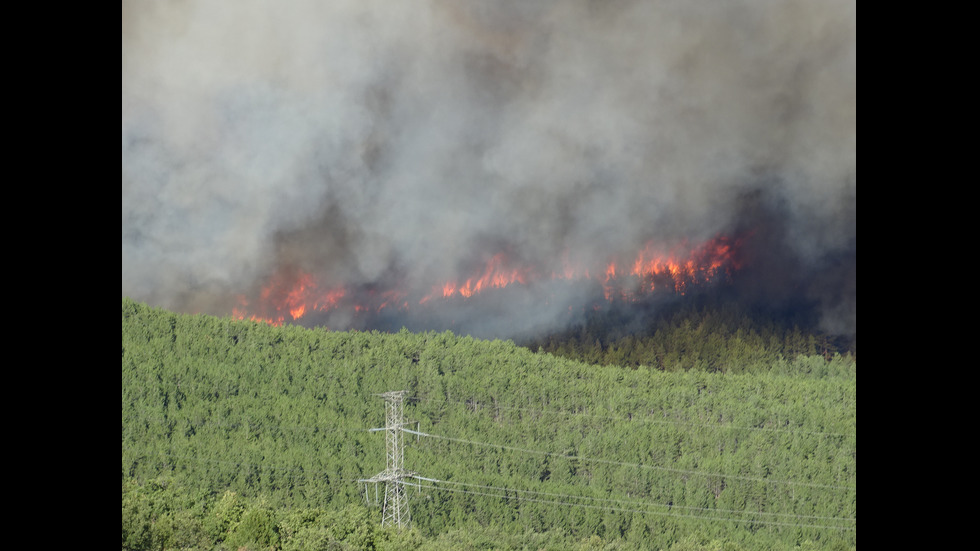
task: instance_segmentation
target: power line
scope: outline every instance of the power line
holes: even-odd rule
[[[667,504],[635,502],[623,500],[524,490],[459,482],[448,482],[419,476],[403,469],[402,463],[404,450],[401,433],[405,433],[453,442],[565,459],[671,472],[697,476],[715,477],[831,489],[854,490],[854,486],[821,484],[750,476],[713,473],[552,452],[432,434],[406,428],[401,408],[406,391],[384,393],[388,409],[388,418],[384,429],[370,429],[386,431],[388,442],[388,467],[372,479],[357,479],[358,482],[384,482],[386,486],[385,510],[382,524],[407,525],[410,517],[403,485],[444,491],[565,506],[576,506],[613,511],[660,515],[673,517],[748,523],[764,525],[850,530],[856,528],[813,524],[797,524],[778,521],[777,517],[835,522],[857,522],[854,518],[808,516],[795,515],[791,513],[775,513],[714,509]],[[199,427],[209,425],[234,428],[315,430],[323,432],[345,431],[360,432],[366,430],[362,428],[353,429],[340,426],[328,428],[279,425],[246,421],[231,424],[209,421],[195,425],[190,418],[174,419],[149,417],[138,421],[172,422],[184,427],[184,423]],[[210,459],[159,451],[159,455],[194,461],[251,467],[283,472],[285,477],[306,478],[316,474],[331,475],[325,471],[308,471],[302,468],[273,466],[252,463]],[[645,422],[694,425],[711,428],[741,429],[845,437],[850,435],[757,427],[740,427],[698,424],[682,421],[658,420],[637,416]],[[772,520],[753,520],[749,518],[723,517],[667,512],[673,509],[681,509],[693,512],[724,513],[735,515],[767,516]],[[549,411],[468,402],[467,405],[543,413]],[[450,488],[406,482],[408,477],[436,484],[452,484],[474,489]],[[624,418],[583,413],[551,411],[550,413],[621,420]],[[664,508],[668,511],[649,510],[650,507]]]
[[[476,492],[468,490],[437,487],[439,486],[408,483],[403,482],[403,484],[424,488],[450,492],[509,499],[518,499],[522,501],[567,506],[574,506],[618,512],[623,512],[643,514],[650,514],[680,518],[687,518],[701,520],[712,520],[776,526],[817,528],[839,530],[855,530],[857,527],[849,527],[808,524],[789,523],[783,522],[726,517],[715,517],[700,515],[689,515],[644,509],[633,509],[595,505],[584,503],[572,503],[560,501],[531,498],[523,498],[516,494],[517,490],[513,490],[515,495],[498,494],[494,493]]]
[[[852,490],[857,488],[853,486],[831,485],[803,482],[719,473],[707,473],[700,471],[680,469],[653,465],[648,465],[559,453],[542,451],[519,447],[482,442],[466,439],[456,438],[430,434],[403,428],[403,431],[421,436],[461,443],[490,447],[567,459],[646,469],[657,470],[699,476],[709,476],[763,482],[775,484],[783,484],[822,488]]]
[[[789,513],[777,513],[704,508],[658,503],[648,503],[598,497],[555,493],[441,480],[423,477],[406,472],[406,476],[437,484],[448,484],[489,491],[478,491],[406,482],[403,477],[392,482],[400,485],[457,493],[569,507],[577,507],[627,513],[656,515],[677,518],[731,522],[761,525],[838,530],[844,531],[855,530],[857,527],[837,526],[823,524],[783,522],[776,519],[769,520],[727,516],[712,516],[669,512],[672,508],[711,513],[727,513],[737,515],[783,517],[821,521],[856,522],[855,518],[800,515]],[[276,471],[290,471],[284,475],[288,478],[310,479],[316,475],[332,475],[328,471],[317,471],[244,462],[204,458],[161,451],[157,455],[205,463],[215,463],[236,466],[245,466]],[[333,479],[334,483],[364,482],[364,479]],[[667,509],[667,511],[650,510],[650,507]],[[420,433],[425,436],[450,439],[429,434]],[[420,432],[404,429],[404,432],[415,434]],[[548,455],[562,455],[541,452]],[[328,476],[325,481],[332,482]],[[408,511],[406,502],[404,511]]]
[[[447,481],[413,475],[406,475],[418,480],[441,484],[447,484],[500,492],[509,492],[515,495],[446,488],[438,486],[411,483],[400,480],[395,483],[413,487],[433,489],[442,491],[508,499],[516,499],[527,502],[584,507],[619,512],[625,512],[709,520],[722,520],[781,526],[804,527],[850,530],[855,528],[810,524],[791,523],[731,517],[709,517],[701,515],[689,515],[650,510],[649,507],[671,508],[698,511],[779,517],[847,522],[856,522],[856,518],[819,516],[755,511],[741,511],[725,509],[715,509],[658,503],[647,503],[608,498],[604,498],[483,485],[454,481]],[[210,459],[161,451],[154,454],[143,453],[144,458],[157,455],[204,463],[214,463],[235,466],[245,466],[269,470],[294,472],[288,476],[304,479],[315,475],[329,475],[334,473],[305,469],[274,466],[237,461]],[[581,500],[625,505],[621,507],[564,501],[560,499],[571,500]],[[334,479],[333,483],[365,482],[365,479]],[[521,494],[544,496],[558,500],[522,497]]]
[[[711,476],[752,481],[756,481],[821,488],[853,490],[857,488],[847,485],[831,485],[784,480],[719,473],[705,473],[700,471],[679,469],[645,464],[632,463],[620,461],[543,451],[500,444],[496,444],[430,434],[403,428],[404,431],[415,435],[474,445],[504,449],[539,455],[543,455],[568,459],[647,469],[659,470],[701,476]],[[229,424],[225,423],[209,422],[205,426],[209,425],[233,428],[264,428],[275,427],[280,428],[313,429],[318,427],[291,426],[291,427],[245,422]],[[362,432],[369,429],[358,428],[333,427],[324,429],[320,428],[320,432],[348,431],[353,432]],[[152,420],[164,422],[164,420],[158,418]]]
[[[704,508],[670,504],[637,502],[610,498],[602,498],[591,496],[582,496],[494,486],[489,486],[462,482],[441,480],[413,475],[407,475],[416,479],[429,482],[469,487],[501,492],[511,492],[521,494],[531,494],[557,498],[587,500],[621,504],[683,509],[740,514],[779,516],[804,519],[840,521],[856,521],[856,518],[801,515],[790,513],[781,513],[744,511]],[[156,455],[205,463],[213,463],[234,466],[243,466],[276,471],[289,471],[299,474],[289,476],[299,478],[310,478],[316,475],[330,475],[335,473],[319,470],[309,470],[301,468],[283,467],[237,461],[210,459],[161,451],[154,454],[142,453],[144,457]],[[364,479],[345,479],[338,481],[342,483],[357,482],[364,482]],[[140,451],[130,448],[126,448],[130,451]],[[502,495],[500,497],[510,498],[510,496]],[[477,494],[481,495],[497,495],[495,494]],[[629,511],[634,509],[621,509]]]
[[[669,504],[640,502],[617,499],[546,492],[483,485],[453,481],[448,481],[417,477],[412,477],[418,479],[436,483],[450,484],[496,491],[511,492],[533,494],[559,498],[588,500],[651,507],[673,508],[725,513],[777,516],[814,520],[849,521],[857,521],[852,517],[836,517],[805,515],[800,515],[792,513],[780,513],[756,511],[744,511],[725,509],[717,509]]]

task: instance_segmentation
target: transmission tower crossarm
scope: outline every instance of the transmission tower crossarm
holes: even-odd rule
[[[368,429],[372,431],[384,431],[386,435],[386,469],[368,479],[361,479],[364,482],[385,483],[385,495],[382,516],[382,526],[396,526],[400,528],[407,527],[410,522],[410,513],[407,501],[407,496],[403,484],[403,479],[413,477],[417,474],[404,469],[404,457],[403,434],[405,422],[403,415],[403,400],[408,391],[391,391],[375,395],[382,397],[386,404],[386,422],[384,428]]]

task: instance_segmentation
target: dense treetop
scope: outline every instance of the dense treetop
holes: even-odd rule
[[[785,355],[785,345],[760,369],[757,356],[746,354],[752,363],[735,359],[734,352],[673,372],[653,363],[595,365],[498,340],[480,340],[445,332],[338,332],[170,312],[122,299],[122,480],[124,549],[484,549],[847,549],[856,546],[856,363],[853,356],[802,347],[804,354]],[[380,529],[374,486],[357,482],[385,469],[385,435],[366,430],[384,425],[384,403],[376,394],[391,390],[409,391],[404,414],[418,434],[406,437],[405,467],[430,480],[411,479],[412,530]],[[712,341],[712,332],[691,325],[691,343]]]

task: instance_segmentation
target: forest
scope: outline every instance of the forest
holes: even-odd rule
[[[172,312],[122,298],[122,550],[487,549],[725,551],[767,549],[856,550],[856,360],[852,343],[842,344],[800,326],[760,324],[742,313],[697,307],[676,310],[643,335],[603,331],[598,323],[527,342],[477,339],[448,332],[335,331]],[[378,394],[405,390],[404,467],[415,475],[404,480],[411,520],[408,528],[381,527],[384,486],[361,482],[386,468],[385,432],[385,400]]]

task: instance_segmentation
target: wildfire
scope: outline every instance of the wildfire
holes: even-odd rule
[[[468,298],[486,289],[493,288],[502,288],[515,283],[525,284],[528,280],[528,271],[518,268],[511,268],[506,265],[506,256],[502,253],[498,253],[488,261],[482,274],[478,277],[469,278],[464,282],[449,281],[436,288],[433,293],[422,298],[420,304],[424,303],[431,299],[435,294],[440,293],[443,298],[449,298],[458,295]]]
[[[402,289],[373,290],[365,292],[348,286],[321,287],[311,273],[292,271],[276,274],[260,292],[256,308],[251,308],[245,297],[239,297],[240,307],[233,310],[233,316],[276,325],[298,320],[311,313],[346,308],[356,313],[377,312],[391,308],[408,309],[411,304],[426,305],[437,299],[467,300],[490,289],[500,289],[515,285],[525,286],[533,282],[550,279],[567,281],[590,280],[590,267],[574,265],[564,254],[560,271],[551,271],[550,278],[541,276],[533,267],[515,264],[502,252],[489,258],[481,271],[466,279],[448,280],[432,286],[430,292],[420,297]],[[651,242],[626,262],[612,259],[594,273],[603,273],[599,281],[606,301],[634,301],[646,294],[656,291],[670,291],[680,294],[686,293],[689,286],[703,285],[740,268],[735,254],[741,241],[722,236],[694,248],[681,244],[667,250]]]
[[[335,308],[348,292],[344,287],[336,287],[324,290],[320,290],[312,274],[301,272],[289,276],[282,273],[276,275],[260,292],[259,309],[257,313],[248,314],[249,305],[245,297],[239,297],[239,307],[233,310],[233,316],[239,319],[247,319],[264,322],[274,325],[282,325],[286,320],[286,313],[293,320],[298,320],[310,311],[327,311]]]

